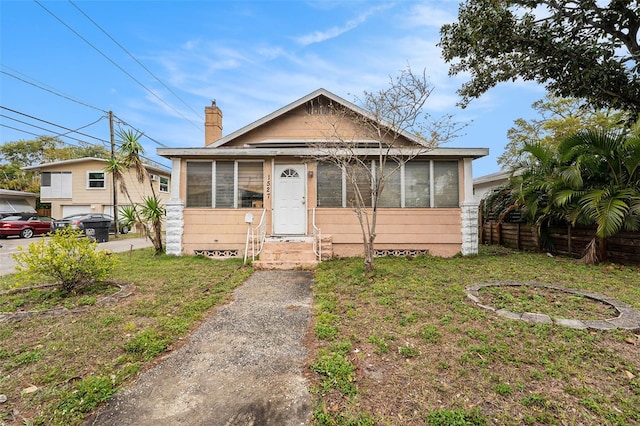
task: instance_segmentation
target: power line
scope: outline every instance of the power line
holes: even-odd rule
[[[132,54],[123,46],[117,41],[90,17],[71,0],[68,0],[71,5],[72,5],[100,30],[119,47],[130,57],[137,63],[145,70],[157,81],[179,100],[189,109],[200,119],[203,117],[197,112],[181,98],[168,86],[161,80]]]
[[[168,166],[165,165],[149,158],[141,155],[140,157],[144,163],[150,165],[163,169],[168,169]],[[31,124],[20,120],[3,115],[0,115],[14,121],[16,121],[44,131],[50,133],[52,133],[54,137],[59,135],[49,129]],[[42,137],[42,134],[34,133],[29,131],[4,124],[0,123],[0,127],[2,127],[17,131],[23,133],[38,137]],[[100,145],[90,143],[90,142],[67,135],[65,137],[76,141],[80,143],[95,147]],[[80,147],[62,140],[59,140],[60,143],[73,147]],[[115,143],[117,146],[121,146],[122,144]]]
[[[10,73],[4,71],[0,71],[0,73],[4,74],[11,77],[45,91],[49,92],[55,95],[79,104],[105,113],[108,112],[82,101],[75,99],[70,96],[61,93],[52,88],[51,89],[35,84],[17,76]],[[46,85],[45,83],[39,82],[35,79],[20,72],[6,65],[2,64],[0,66],[10,69],[15,72],[23,75],[36,81],[42,85]]]
[[[48,133],[52,134],[53,138],[58,136],[55,132],[50,129],[38,126],[18,120],[14,118],[6,117],[12,120],[21,123],[26,124],[31,127],[42,130]],[[42,137],[44,135],[40,134],[31,132],[4,124],[0,124],[0,126],[38,137]],[[92,144],[84,140],[76,138],[72,136],[66,136],[66,138],[74,140],[78,142],[93,146],[101,146],[96,144]],[[77,145],[70,144],[64,141],[60,140],[61,143],[72,146],[76,146]]]
[[[45,83],[39,81],[32,77],[18,71],[4,64],[0,64],[0,66],[7,68],[20,75],[38,82],[41,85],[37,85],[15,75],[4,71],[0,71],[1,73],[33,86],[37,88],[48,92],[84,106],[103,112],[105,115],[109,112],[97,107],[96,107],[85,102],[72,98],[71,96],[65,95]],[[123,120],[119,118],[120,122],[130,127],[138,132],[151,141],[162,147],[167,148],[168,146],[156,140],[145,133],[135,128]],[[21,115],[27,116],[29,115],[12,110],[11,111]],[[47,121],[44,120],[33,117],[33,119],[45,122]],[[78,130],[96,123],[94,122],[76,130]],[[51,123],[47,123],[63,128],[65,127]],[[25,133],[37,136],[39,135],[28,132]],[[10,126],[4,126],[18,131]],[[104,140],[100,139],[99,140],[104,142]],[[9,110],[9,108],[2,107]],[[103,117],[97,121],[100,121]],[[43,86],[48,86],[48,88]],[[96,137],[88,136],[94,138]]]
[[[38,1],[39,0],[33,0],[37,4],[82,40],[115,66],[126,75],[148,92],[172,110],[197,128],[199,129],[198,126],[169,104],[154,92],[148,88],[108,56],[81,35]]]
[[[76,133],[82,136],[97,140],[103,143],[109,143],[109,141],[90,135],[76,131],[86,127],[87,127],[96,123],[105,118],[104,116],[100,118],[94,122],[75,130],[59,125],[37,117],[24,113],[15,110],[4,106],[0,105],[0,108],[22,116],[54,126],[69,131],[66,133],[60,133],[55,136],[65,136],[71,133]],[[42,130],[47,130],[49,129],[42,128],[26,122],[22,122],[23,123]],[[18,120],[5,115],[1,115],[1,116],[17,121],[21,122]]]
[[[143,132],[137,129],[120,118],[114,115],[114,117],[118,119],[118,123],[129,127],[145,137],[160,146],[164,148],[168,148],[168,146],[154,139],[147,135]]]

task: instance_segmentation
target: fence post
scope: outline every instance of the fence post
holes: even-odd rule
[[[568,225],[567,230],[567,236],[568,252],[568,256],[571,257],[573,256],[572,247],[572,234],[571,229],[572,231],[572,226],[570,225]]]
[[[521,224],[519,221],[517,224],[516,244],[517,251],[521,249],[521,234],[520,236],[521,230]]]

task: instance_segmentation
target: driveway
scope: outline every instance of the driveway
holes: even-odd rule
[[[311,420],[311,399],[303,373],[307,351],[302,342],[310,327],[311,315],[313,273],[304,271],[256,271],[246,282],[235,290],[233,302],[221,307],[193,333],[188,343],[168,355],[154,367],[142,374],[132,386],[117,394],[91,418],[86,422],[84,426],[154,426],[173,425],[208,426],[213,425],[230,426],[269,425],[278,426],[308,425]]]
[[[22,246],[26,248],[29,244],[35,241],[39,238],[49,239],[49,237],[36,237],[28,239],[15,238],[11,237],[6,239],[0,239],[0,275],[10,274],[15,272],[15,263],[11,255],[18,252],[18,247]],[[145,238],[121,238],[115,239],[111,234],[108,242],[98,244],[98,249],[103,249],[110,250],[114,252],[123,252],[129,250],[153,246],[151,241]]]

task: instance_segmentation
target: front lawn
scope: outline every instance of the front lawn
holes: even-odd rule
[[[253,269],[243,266],[241,260],[217,261],[196,257],[153,257],[151,248],[116,255],[120,260],[112,279],[128,285],[121,295],[129,295],[101,304],[100,300],[119,290],[114,286],[104,286],[69,297],[62,297],[56,289],[48,288],[21,293],[0,295],[0,311],[13,312],[67,308],[74,311],[51,317],[40,315],[14,322],[0,322],[0,394],[7,396],[7,401],[0,404],[0,424],[69,425],[79,424],[96,406],[107,399],[119,388],[127,384],[156,358],[166,351],[180,345],[191,331],[218,305],[229,301],[231,292],[249,276]],[[14,276],[0,276],[0,291],[15,287]]]
[[[444,259],[432,257],[376,259],[376,273],[371,277],[363,275],[362,259],[348,259],[325,262],[317,270],[315,290],[315,322],[311,343],[314,347],[311,365],[314,393],[318,401],[314,413],[315,425],[519,425],[526,424],[575,425],[640,425],[640,337],[629,330],[602,331],[573,329],[555,325],[537,324],[503,318],[490,311],[480,308],[466,297],[465,286],[477,283],[509,280],[550,284],[602,294],[640,309],[640,268],[612,265],[588,266],[570,259],[549,257],[544,254],[513,253],[497,248],[482,248],[482,255],[465,258]],[[566,318],[599,319],[606,319],[611,313],[609,306],[569,294],[524,287],[500,289],[491,286],[491,292],[481,296],[512,310],[542,310],[547,315]]]

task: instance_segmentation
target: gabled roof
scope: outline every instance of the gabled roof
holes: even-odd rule
[[[368,112],[354,104],[332,93],[325,89],[321,88],[305,96],[242,128],[230,134],[207,146],[207,148],[218,148],[235,139],[295,109],[320,96],[324,96],[336,103],[370,119],[376,119]],[[412,134],[407,132],[400,132],[400,134],[409,140],[418,144],[424,145],[422,141]],[[386,125],[383,121],[381,124]],[[391,127],[389,124],[387,127]]]
[[[42,163],[38,165],[25,167],[21,168],[24,170],[36,170],[38,171],[46,168],[55,167],[66,165],[76,164],[86,162],[96,161],[105,163],[109,160],[103,158],[91,157],[83,157],[74,159],[64,160],[47,163]],[[143,163],[147,170],[166,174],[170,174],[170,170],[167,168],[159,164],[157,166],[145,163]]]

